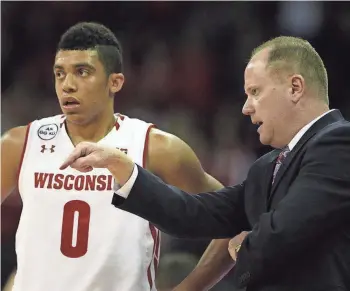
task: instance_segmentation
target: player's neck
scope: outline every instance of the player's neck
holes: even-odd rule
[[[77,124],[70,122],[67,119],[65,124],[67,132],[72,142],[75,146],[79,143],[84,141],[97,142],[106,136],[115,125],[115,118],[113,112],[108,114],[102,114],[93,120],[86,124]]]

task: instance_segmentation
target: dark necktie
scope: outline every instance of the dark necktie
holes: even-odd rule
[[[286,148],[283,148],[278,157],[276,161],[275,169],[274,170],[272,184],[274,183],[275,179],[276,176],[283,162],[289,153],[290,151],[288,146],[284,147]]]

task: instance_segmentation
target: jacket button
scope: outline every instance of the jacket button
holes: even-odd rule
[[[239,281],[240,281],[240,285],[242,286],[246,285],[248,280],[249,280],[251,275],[249,271],[244,273],[240,276]]]

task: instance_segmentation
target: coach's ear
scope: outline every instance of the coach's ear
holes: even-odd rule
[[[298,103],[302,96],[303,96],[305,89],[305,82],[304,77],[298,74],[294,74],[290,79],[290,95],[291,99],[294,103]]]
[[[114,94],[118,92],[122,89],[125,79],[124,75],[121,73],[114,73],[109,76],[109,84],[110,92],[114,97]]]

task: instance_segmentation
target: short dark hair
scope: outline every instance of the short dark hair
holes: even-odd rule
[[[108,28],[101,24],[93,22],[80,22],[70,28],[62,35],[57,48],[57,52],[61,50],[96,50],[99,58],[105,69],[107,75],[114,73],[119,73],[123,71],[122,50],[120,43],[113,32]]]

